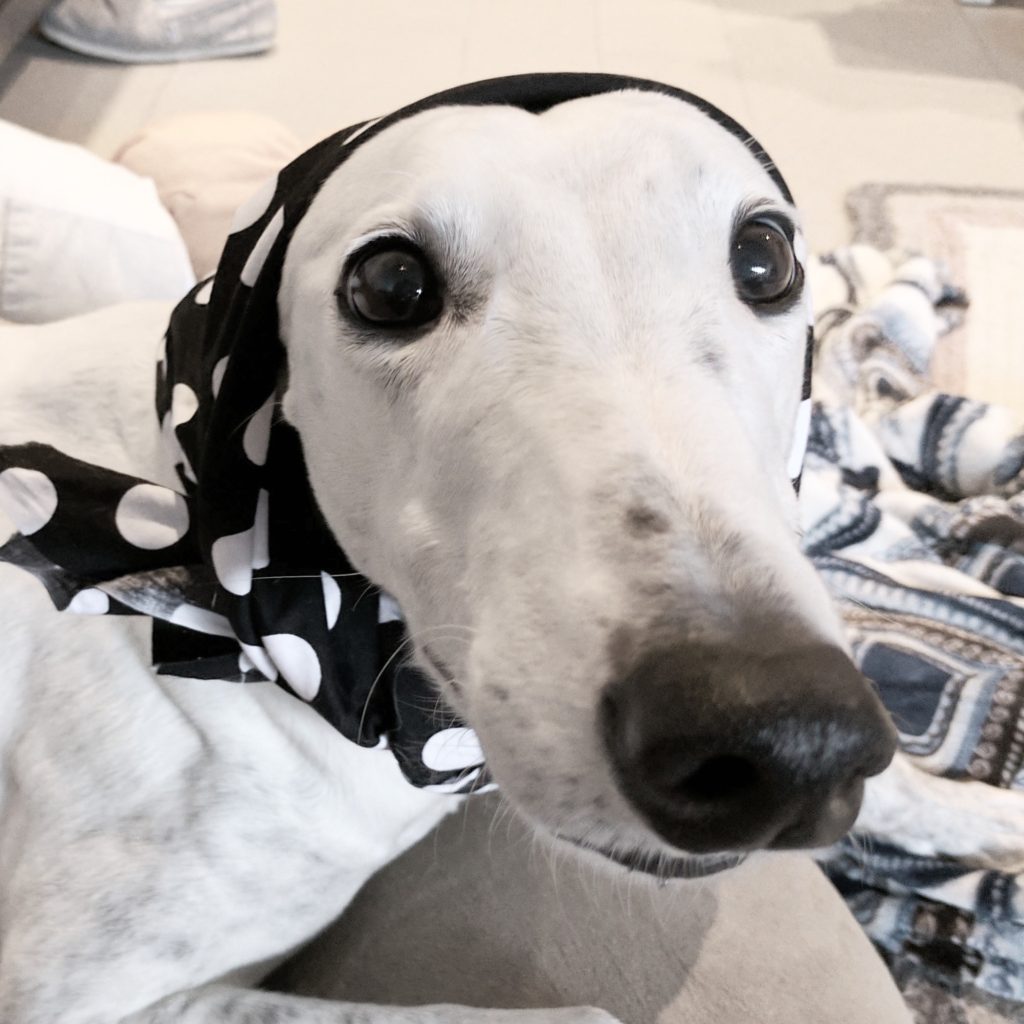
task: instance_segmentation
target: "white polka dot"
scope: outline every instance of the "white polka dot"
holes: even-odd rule
[[[378,622],[381,624],[392,621],[404,621],[402,613],[398,604],[395,599],[385,592],[381,592],[379,600],[378,617]]]
[[[253,526],[244,531],[218,539],[211,545],[211,556],[217,578],[225,589],[239,597],[250,593],[252,582],[252,569],[264,568],[269,564],[268,529],[269,494],[261,488],[258,494]]]
[[[335,579],[325,572],[321,572],[321,578],[327,630],[333,629],[339,617],[342,603],[342,596],[340,588]]]
[[[263,231],[253,248],[240,273],[239,278],[242,284],[252,287],[255,283],[266,259],[283,226],[284,216],[283,209],[279,209]]]
[[[266,212],[275,194],[277,187],[277,176],[275,175],[262,184],[259,189],[236,210],[231,225],[231,233],[239,232],[255,224]]]
[[[239,645],[243,651],[240,657],[240,666],[242,657],[247,658],[253,668],[270,681],[276,681],[278,674],[276,667],[262,647],[245,644],[240,641]]]
[[[76,594],[68,605],[66,611],[78,614],[106,614],[109,610],[110,604],[108,595],[94,587],[83,590]]]
[[[425,785],[422,790],[439,793],[454,793],[459,791],[472,782],[480,775],[482,768],[477,768],[456,778],[445,782]]]
[[[252,564],[254,529],[250,528],[244,531],[218,539],[211,545],[211,556],[218,581],[227,591],[238,596],[244,596],[250,592],[252,580]]]
[[[459,770],[481,764],[484,759],[483,753],[476,734],[473,730],[465,727],[453,727],[439,732],[430,737],[424,745],[421,756],[423,762],[427,767],[437,771]]]
[[[252,568],[257,569],[265,568],[270,563],[268,530],[269,494],[265,489],[260,489],[258,496],[253,531]]]
[[[207,305],[210,300],[214,283],[214,278],[210,277],[199,289],[194,296],[194,302],[198,305]]]
[[[390,743],[387,734],[381,734],[378,739],[378,741],[374,747],[370,748],[374,750],[386,750],[390,749]]]
[[[246,455],[253,464],[260,466],[264,465],[267,455],[272,420],[275,404],[275,396],[271,395],[250,419],[246,426],[243,437],[243,448]]]
[[[184,497],[166,488],[150,484],[138,484],[129,489],[119,502],[115,514],[115,523],[122,537],[134,546],[147,550],[157,550],[170,546],[182,538],[188,530],[189,520],[188,508]]]
[[[312,646],[302,638],[292,634],[276,634],[260,638],[264,646],[290,687],[301,697],[306,700],[313,700],[319,691],[322,675],[320,663]]]
[[[173,427],[177,427],[189,421],[195,414],[198,408],[198,400],[194,392],[188,385],[181,383],[176,383],[172,391],[171,414]]]
[[[227,367],[229,356],[223,356],[214,366],[211,376],[211,385],[213,396],[216,398],[219,392],[225,371]]]
[[[811,399],[805,399],[800,405],[794,430],[792,446],[787,467],[788,476],[794,480],[800,476],[808,444],[812,410],[812,403]]]
[[[229,637],[234,635],[229,620],[224,616],[206,609],[182,603],[172,614],[169,621],[174,624],[203,633],[219,636]]]
[[[57,508],[58,500],[56,489],[48,477],[40,471],[21,467],[13,467],[0,472],[0,506],[21,533],[26,536],[36,532],[49,522]]]

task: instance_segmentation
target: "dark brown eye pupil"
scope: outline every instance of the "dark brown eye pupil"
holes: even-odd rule
[[[797,264],[790,241],[777,226],[767,220],[751,220],[741,226],[735,236],[730,257],[730,264],[737,291],[741,299],[749,304],[762,304],[778,301],[790,292],[797,280]]]
[[[344,275],[338,298],[343,297],[350,311],[363,321],[382,327],[406,327],[422,325],[435,318],[441,311],[441,295],[434,275],[424,256],[410,247],[379,249],[356,259]]]

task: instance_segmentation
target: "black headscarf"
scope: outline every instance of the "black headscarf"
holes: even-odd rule
[[[297,158],[240,210],[213,279],[200,283],[174,310],[157,367],[156,409],[180,479],[180,491],[88,464],[39,443],[0,447],[0,491],[21,532],[0,549],[0,559],[20,565],[42,580],[57,608],[84,612],[142,614],[153,618],[153,660],[158,673],[237,682],[274,681],[315,708],[348,739],[365,746],[389,746],[410,783],[452,792],[479,790],[488,782],[476,738],[440,702],[432,683],[403,659],[405,634],[396,603],[355,571],[325,523],[311,492],[299,437],[277,412],[286,354],[279,335],[278,294],[287,245],[319,189],[355,149],[395,123],[422,111],[448,105],[511,105],[537,114],[565,101],[625,89],[659,92],[698,109],[742,141],[789,201],[790,193],[771,160],[753,137],[726,115],[696,96],[659,83],[610,75],[538,74],[491,80],[452,89],[333,135]],[[810,343],[803,397],[809,397]]]

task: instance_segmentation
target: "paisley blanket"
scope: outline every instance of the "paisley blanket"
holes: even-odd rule
[[[896,259],[862,245],[821,258],[812,278],[819,313],[812,434],[802,493],[804,544],[843,610],[858,665],[876,682],[899,730],[903,749],[921,768],[936,774],[1024,790],[1024,417],[1005,409],[935,391],[929,383],[929,364],[939,339],[962,313],[966,298],[944,280],[941,268],[925,258]],[[949,994],[945,1005],[916,1006],[921,1021],[974,1020],[963,1006],[981,1000],[989,1020],[1024,1020],[1024,893],[1019,875],[977,870],[956,861],[916,856],[897,848],[846,841],[824,867],[891,966],[906,993],[925,986]]]

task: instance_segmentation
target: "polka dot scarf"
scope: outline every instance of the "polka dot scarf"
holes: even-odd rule
[[[309,486],[299,437],[278,413],[286,354],[279,336],[277,296],[289,239],[322,184],[355,148],[396,122],[423,110],[449,104],[511,104],[537,114],[562,101],[625,88],[659,91],[697,107],[743,141],[787,197],[789,192],[767,154],[743,128],[698,98],[657,83],[612,76],[550,74],[498,79],[450,90],[328,138],[295,160],[239,211],[214,277],[198,285],[174,310],[157,367],[156,408],[181,484],[172,489],[76,460],[44,444],[0,447],[0,493],[20,532],[0,550],[0,558],[29,570],[44,584],[56,606],[73,612],[147,615],[153,619],[152,652],[158,673],[211,680],[275,682],[312,706],[353,743],[391,749],[407,779],[416,786],[450,792],[487,789],[489,782],[475,736],[444,707],[429,679],[407,663],[403,622],[397,603],[356,572],[327,528]],[[804,403],[791,475],[799,475],[809,404]]]

